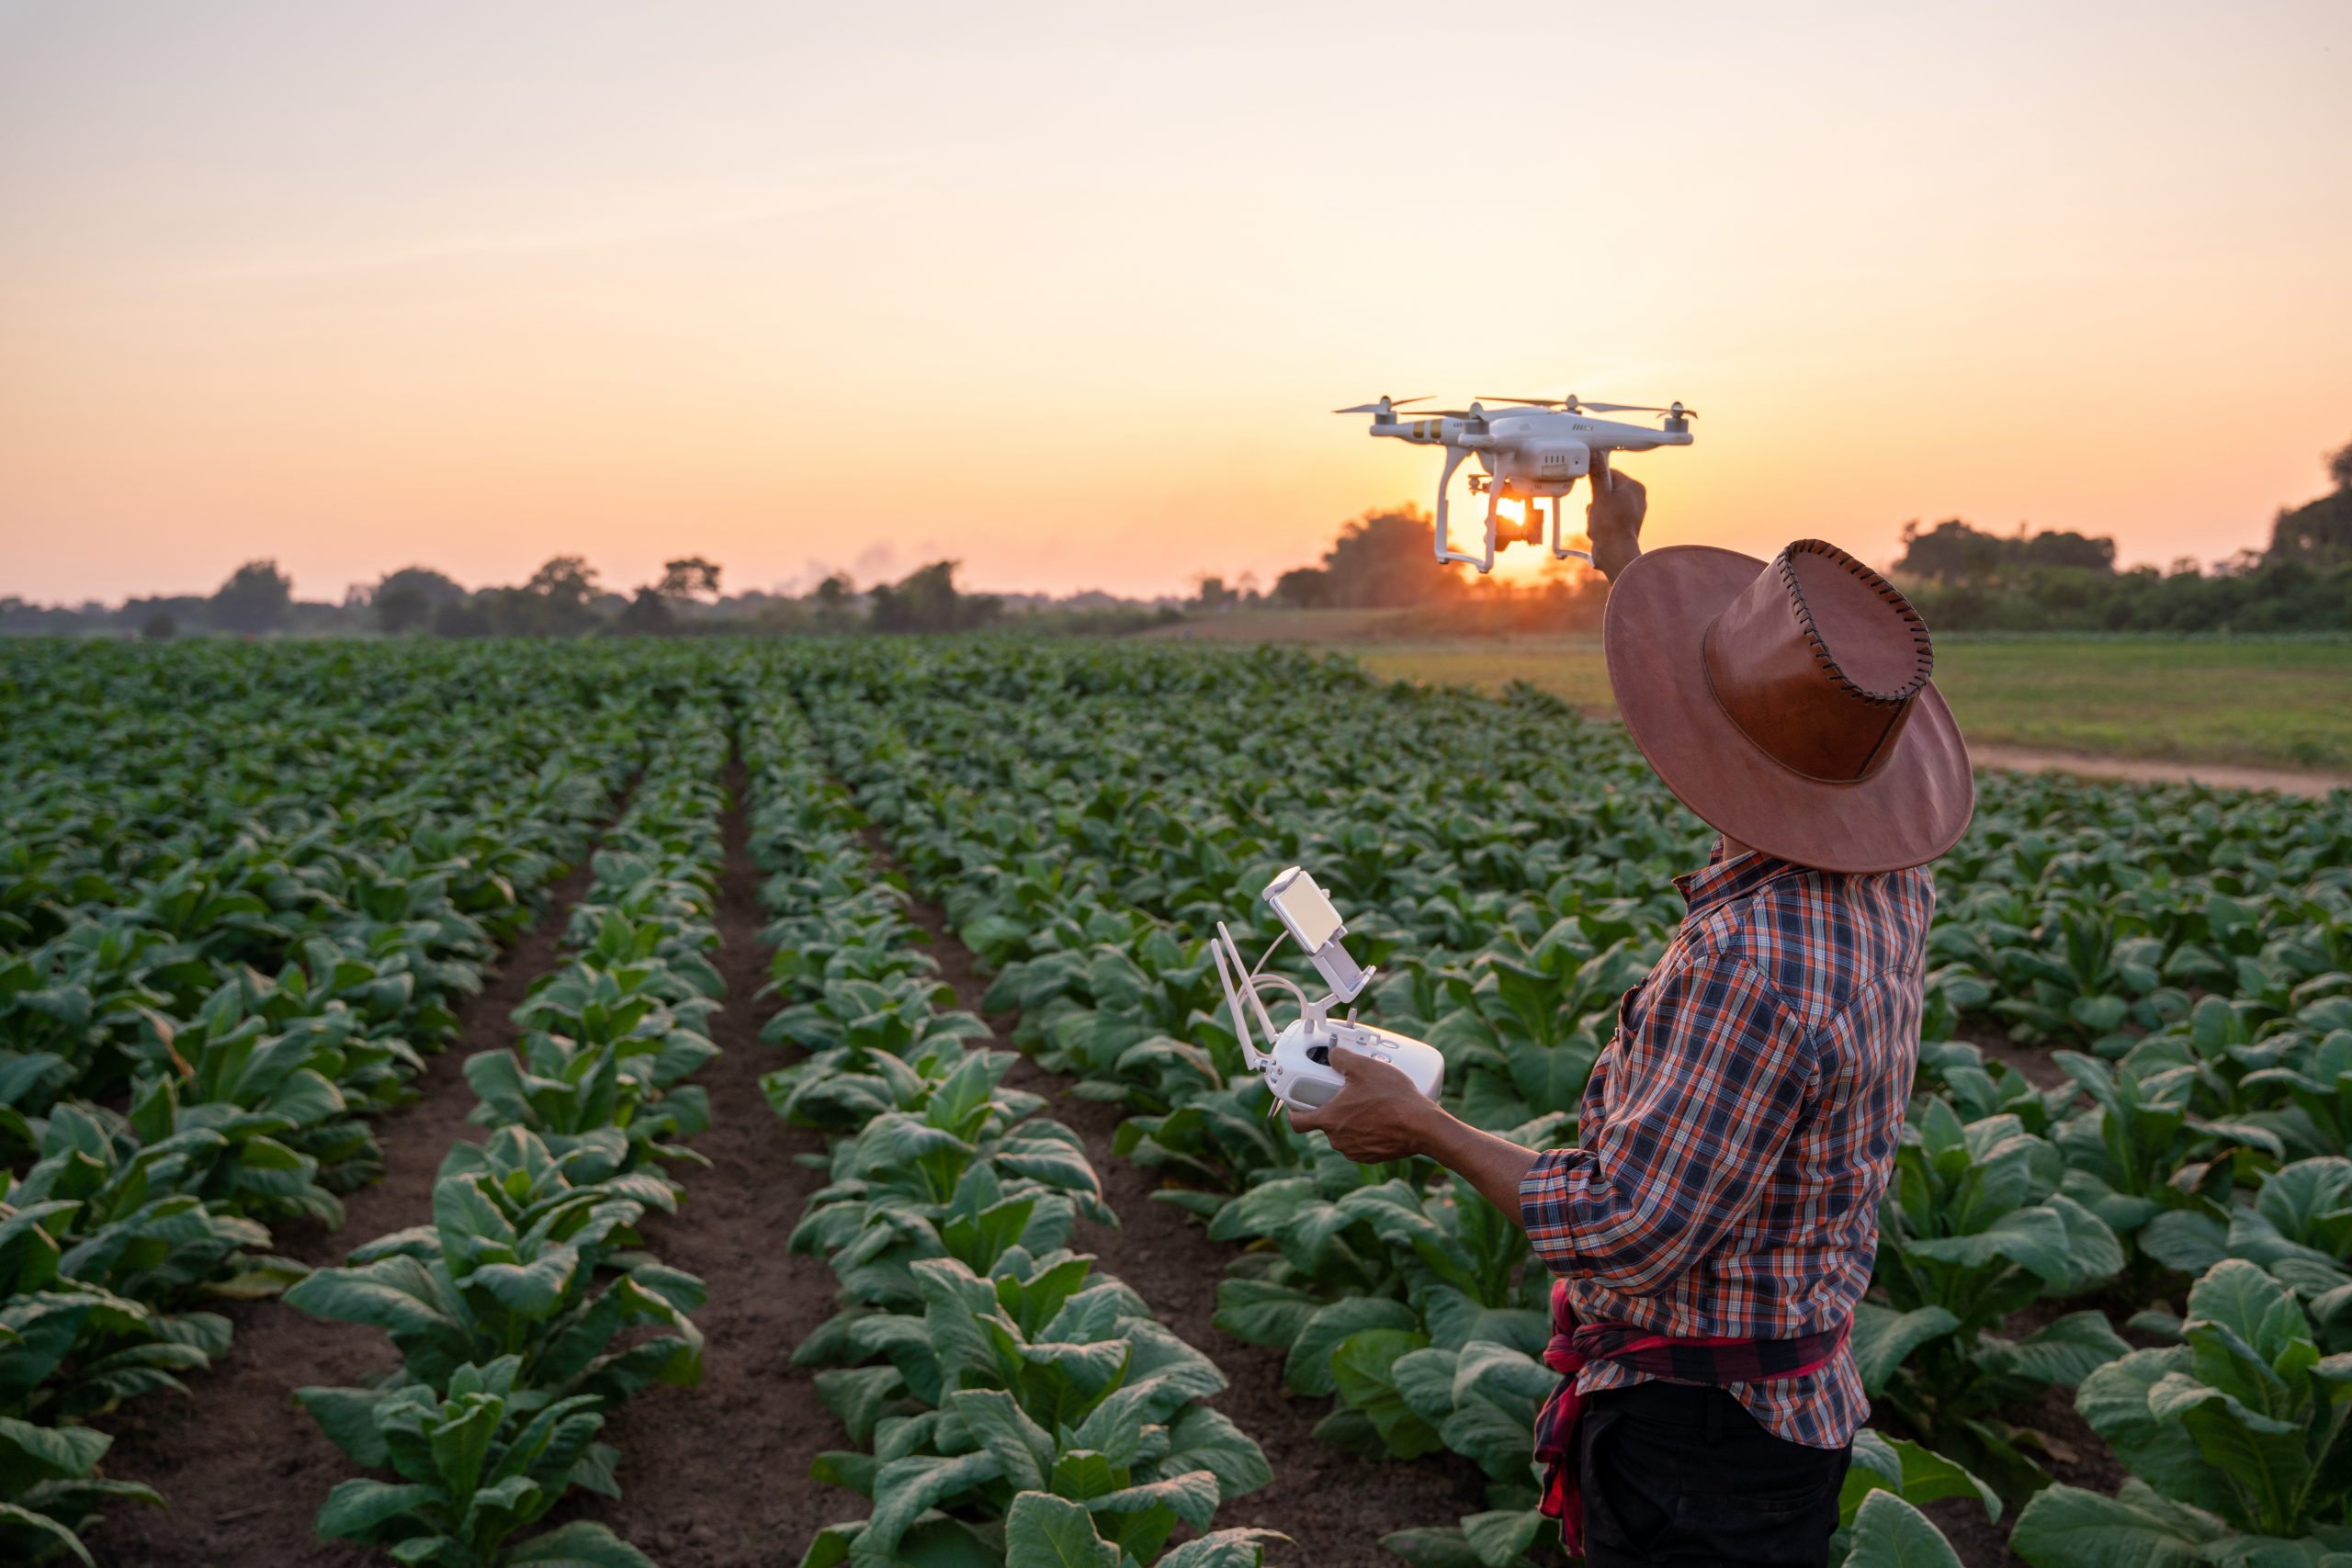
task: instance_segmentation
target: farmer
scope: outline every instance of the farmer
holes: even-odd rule
[[[1601,469],[1587,515],[1597,564],[1612,579],[1603,636],[1609,676],[1632,739],[1671,792],[1722,835],[1704,869],[1675,879],[1688,912],[1645,981],[1628,993],[1582,1100],[1577,1146],[1536,1153],[1465,1124],[1416,1092],[1401,1071],[1349,1052],[1331,1055],[1349,1084],[1325,1106],[1291,1119],[1363,1163],[1422,1155],[1442,1163],[1521,1224],[1552,1273],[1555,1335],[1544,1359],[1565,1378],[1536,1422],[1546,1507],[1589,1564],[1823,1564],[1853,1438],[1869,1409],[1848,1344],[1851,1314],[1872,1273],[1880,1200],[1897,1148],[1915,1065],[1933,883],[1926,866],[1955,843],[1973,809],[1971,767],[1953,717],[1933,685],[1928,629],[1896,589],[1842,550],[1813,539],[1792,544],[1769,564],[1719,547],[1679,547],[1641,554],[1644,487]]]

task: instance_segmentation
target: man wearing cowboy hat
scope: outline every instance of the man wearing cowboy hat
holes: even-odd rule
[[[1670,791],[1721,835],[1706,868],[1677,879],[1687,917],[1650,975],[1626,996],[1582,1100],[1577,1147],[1536,1153],[1468,1126],[1418,1094],[1401,1071],[1347,1052],[1332,1054],[1349,1086],[1323,1107],[1291,1118],[1360,1162],[1424,1156],[1441,1162],[1521,1224],[1555,1277],[1550,1365],[1565,1378],[1537,1423],[1537,1457],[1548,1467],[1544,1506],[1592,1568],[1656,1563],[1823,1564],[1854,1432],[1869,1411],[1846,1339],[1877,1250],[1877,1212],[1900,1136],[1916,1057],[1933,880],[1925,867],[1957,841],[1973,811],[1973,775],[1956,724],[1935,687],[1928,632],[1897,589],[1846,552],[1815,539],[1794,542],[1770,563],[1707,546],[1640,552],[1644,487],[1596,466],[1588,529],[1612,586],[1603,630],[1606,663],[1630,736]]]

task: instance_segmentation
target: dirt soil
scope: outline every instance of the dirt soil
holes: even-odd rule
[[[292,1398],[298,1386],[360,1384],[397,1368],[399,1356],[375,1329],[313,1319],[275,1300],[228,1303],[234,1332],[229,1353],[208,1372],[189,1380],[193,1399],[153,1395],[96,1422],[118,1438],[101,1467],[107,1476],[152,1483],[171,1503],[171,1512],[123,1506],[89,1527],[88,1540],[100,1568],[212,1568],[227,1563],[316,1568],[359,1568],[384,1561],[373,1549],[314,1539],[311,1523],[332,1487],[355,1472]],[[430,1219],[432,1187],[443,1156],[455,1139],[481,1142],[487,1131],[465,1121],[476,1102],[461,1069],[468,1055],[512,1043],[511,1014],[536,978],[554,966],[570,910],[588,888],[592,874],[584,863],[551,886],[548,913],[518,939],[481,992],[458,1009],[459,1039],[428,1062],[414,1101],[378,1117],[374,1128],[386,1162],[381,1179],[345,1197],[346,1223],[339,1234],[313,1225],[275,1227],[277,1250],[313,1267],[339,1265],[349,1247]]]
[[[1149,1201],[1159,1178],[1112,1152],[1112,1139],[1124,1114],[1118,1107],[1071,1097],[1067,1083],[1023,1056],[1005,1082],[1047,1098],[1046,1114],[1079,1131],[1105,1185],[1105,1199],[1122,1224],[1114,1229],[1082,1224],[1080,1245],[1097,1254],[1103,1268],[1135,1288],[1169,1328],[1216,1361],[1231,1385],[1212,1403],[1261,1446],[1275,1474],[1272,1485],[1221,1507],[1218,1526],[1254,1526],[1281,1531],[1298,1544],[1268,1554],[1287,1568],[1396,1568],[1398,1560],[1379,1547],[1379,1537],[1394,1530],[1447,1525],[1485,1509],[1484,1477],[1471,1461],[1449,1453],[1402,1463],[1368,1461],[1320,1443],[1311,1433],[1334,1401],[1292,1395],[1283,1387],[1283,1351],[1243,1344],[1213,1326],[1216,1291],[1234,1249],[1207,1239],[1204,1228],[1175,1207]],[[987,1018],[1006,1050],[1013,1016],[981,1012],[988,982],[937,907],[919,900],[910,914],[930,935],[944,975],[965,1009]],[[878,833],[867,832],[878,857],[891,864]]]
[[[725,1053],[695,1075],[710,1095],[712,1125],[690,1145],[712,1168],[680,1168],[687,1196],[677,1215],[650,1221],[644,1233],[654,1254],[706,1280],[710,1299],[694,1316],[705,1337],[705,1378],[697,1390],[656,1386],[640,1393],[606,1421],[604,1437],[621,1451],[619,1501],[576,1495],[550,1518],[600,1518],[666,1568],[742,1568],[793,1563],[823,1524],[865,1514],[865,1499],[810,1479],[809,1467],[820,1450],[850,1447],[836,1419],[816,1398],[809,1371],[790,1364],[793,1348],[834,1311],[835,1280],[822,1261],[786,1251],[786,1238],[824,1175],[796,1161],[798,1155],[824,1152],[820,1134],[789,1127],[767,1106],[757,1079],[797,1054],[758,1041],[774,1002],[754,998],[768,980],[767,952],[757,940],[766,919],[755,897],[760,877],[748,853],[741,763],[729,773],[733,805],[722,821],[726,855],[716,914],[728,1007],[713,1018],[713,1038]]]
[[[1969,753],[1974,766],[2037,773],[2051,772],[2087,778],[2142,783],[2193,782],[2214,787],[2268,791],[2311,798],[2321,798],[2335,790],[2352,787],[2352,775],[2328,771],[2302,771],[2218,762],[2187,762],[2158,759],[2101,756],[2007,744],[1970,743]]]
[[[2009,1066],[2038,1089],[2052,1089],[2069,1081],[2064,1070],[2053,1060],[2049,1048],[2022,1045],[2009,1040],[1998,1028],[1972,1021],[1961,1024],[1955,1037],[1977,1046],[1987,1060]]]

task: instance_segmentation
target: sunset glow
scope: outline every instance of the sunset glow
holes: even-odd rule
[[[1433,503],[1440,459],[1323,411],[1387,392],[1454,401],[1486,391],[1693,403],[1699,444],[1625,461],[1652,488],[1651,537],[1769,550],[1817,533],[1883,563],[1907,518],[2111,533],[2125,561],[2212,560],[2265,539],[2273,511],[2322,490],[2321,453],[2352,439],[2352,9],[2334,0],[2259,6],[1647,7],[1182,6],[349,5],[273,0],[125,6],[0,1],[0,591],[42,600],[210,590],[242,558],[274,555],[312,599],[418,561],[472,583],[517,581],[559,550],[587,554],[618,587],[691,550],[724,562],[729,588],[804,585],[826,566],[871,581],[948,555],[983,589],[1174,592],[1199,571],[1272,577],[1317,556],[1341,520],[1384,505]]]

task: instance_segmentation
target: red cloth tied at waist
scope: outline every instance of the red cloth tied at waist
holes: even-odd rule
[[[1671,1337],[1617,1323],[1582,1324],[1568,1303],[1566,1280],[1555,1279],[1552,1295],[1554,1335],[1542,1359],[1564,1379],[1536,1416],[1535,1456],[1546,1468],[1541,1511],[1558,1521],[1566,1552],[1581,1556],[1583,1513],[1575,1442],[1583,1404],[1577,1376],[1589,1361],[1607,1360],[1676,1382],[1712,1385],[1793,1378],[1809,1374],[1829,1362],[1848,1342],[1851,1318],[1821,1332],[1781,1340],[1721,1337]]]

